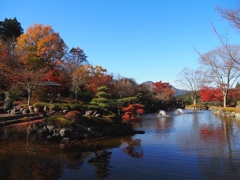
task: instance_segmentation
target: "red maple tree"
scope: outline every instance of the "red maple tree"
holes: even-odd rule
[[[123,121],[140,121],[141,119],[139,117],[140,114],[144,114],[144,106],[141,104],[131,104],[127,107],[123,107],[122,110],[124,113],[124,115],[122,117]]]
[[[97,93],[97,89],[102,86],[106,86],[109,89],[111,89],[111,83],[110,83],[112,80],[112,76],[108,75],[101,75],[103,74],[100,75],[92,76],[89,83],[87,87],[87,89],[93,92],[94,94]]]
[[[163,100],[167,100],[171,97],[173,97],[174,93],[175,93],[171,86],[168,82],[164,82],[161,81],[153,83],[156,92],[159,93],[159,94],[162,99]]]
[[[201,101],[205,102],[210,101],[223,102],[223,95],[220,88],[218,88],[203,86],[205,87],[201,88],[199,94],[201,98]]]

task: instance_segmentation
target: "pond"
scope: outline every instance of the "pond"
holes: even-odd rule
[[[0,175],[1,179],[71,179],[122,179],[126,180],[131,179],[224,179],[240,179],[240,121],[233,118],[216,117],[212,111],[202,110],[203,111],[184,110],[183,114],[179,114],[175,111],[167,112],[165,117],[158,117],[158,113],[141,115],[142,122],[133,124],[135,130],[144,130],[146,134],[137,134],[132,136],[128,136],[100,139],[91,142],[75,143],[73,145],[60,143],[56,144],[39,140],[37,137],[31,137],[27,140],[26,131],[27,126],[19,126],[0,128]]]

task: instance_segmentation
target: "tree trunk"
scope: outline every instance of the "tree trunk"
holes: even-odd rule
[[[224,95],[224,98],[223,107],[226,107],[227,105],[227,93],[222,94]]]
[[[28,105],[32,104],[31,103],[31,99],[32,91],[30,88],[28,91]]]
[[[196,105],[197,100],[196,96],[191,96],[192,101],[193,99],[193,104]]]
[[[76,88],[75,91],[75,103],[77,103],[78,90],[78,88]]]

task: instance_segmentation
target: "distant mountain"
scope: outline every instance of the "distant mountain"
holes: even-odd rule
[[[175,92],[174,97],[184,95],[190,92],[188,90],[178,89],[171,85],[171,86]]]
[[[189,91],[181,89],[178,89],[173,86],[170,84],[170,85],[175,92],[174,97],[184,95],[188,93],[189,93]],[[147,81],[145,82],[144,82],[140,85],[151,85],[155,82],[151,81]]]

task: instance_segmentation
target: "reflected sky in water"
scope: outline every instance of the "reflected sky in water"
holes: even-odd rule
[[[182,115],[173,110],[165,113],[169,116],[163,117],[158,117],[158,113],[146,114],[141,116],[143,122],[132,124],[136,130],[144,130],[146,134],[138,134],[131,136],[116,137],[101,139],[91,142],[68,144],[67,145],[56,143],[45,142],[35,137],[31,137],[28,141],[26,138],[26,126],[2,128],[0,132],[1,141],[0,146],[0,176],[4,179],[110,179],[214,179],[240,179],[240,121],[233,118],[223,118],[215,116],[211,111],[203,111],[184,110]]]

